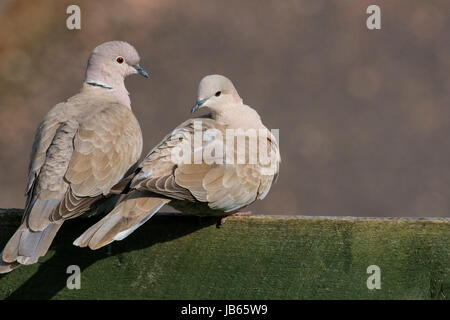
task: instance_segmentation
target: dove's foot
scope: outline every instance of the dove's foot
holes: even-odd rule
[[[221,217],[217,223],[216,226],[218,228],[220,228],[221,225],[224,224],[228,217],[233,216],[243,216],[250,215],[253,213],[250,211],[240,211],[233,214]]]
[[[251,215],[252,213],[252,211],[241,211],[237,212],[231,215],[234,216],[244,216]]]

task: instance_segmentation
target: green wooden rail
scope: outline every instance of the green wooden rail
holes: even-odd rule
[[[5,299],[450,299],[450,219],[419,219],[331,217],[267,216],[230,217],[220,228],[216,228],[216,219],[161,215],[153,218],[126,239],[96,251],[73,246],[72,242],[84,230],[95,222],[97,218],[76,219],[65,224],[56,238],[48,254],[35,265],[24,266],[8,274],[0,275],[0,298]],[[20,222],[20,210],[0,210],[0,247],[4,246]],[[69,276],[66,272],[69,265],[78,265],[81,270],[81,289],[67,289],[66,283]],[[374,264],[380,268],[381,289],[367,289],[367,267]]]

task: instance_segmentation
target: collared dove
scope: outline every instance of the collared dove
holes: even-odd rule
[[[26,192],[27,199],[22,223],[9,241],[1,254],[0,265],[0,273],[8,272],[22,264],[31,264],[37,262],[38,258],[46,253],[58,230],[65,220],[77,217],[88,210],[94,202],[109,194],[111,190],[138,161],[142,151],[142,133],[138,122],[131,110],[129,95],[124,84],[124,78],[129,75],[138,73],[148,78],[148,73],[138,64],[140,59],[136,49],[126,42],[114,41],[97,46],[90,56],[86,72],[86,79],[80,92],[66,101],[58,104],[49,111],[38,127],[32,150]]]
[[[278,142],[263,124],[257,112],[242,101],[231,81],[222,75],[210,75],[202,79],[199,85],[198,100],[191,112],[203,107],[209,109],[210,114],[205,117],[191,119],[181,124],[152,149],[134,172],[126,194],[111,212],[76,239],[74,245],[97,249],[117,240],[122,240],[147,221],[164,205],[168,204],[184,213],[202,216],[214,215],[223,217],[234,213],[258,199],[264,198],[278,175],[280,159]],[[238,143],[232,145],[229,152],[221,152],[230,141],[239,141],[239,137],[243,135],[247,138],[248,129],[262,132],[263,142],[259,149],[244,140],[243,158],[239,164]],[[258,154],[262,149],[266,150],[268,161],[264,164],[248,161],[252,152]],[[200,158],[200,163],[196,163],[195,159],[197,154],[209,154],[211,159]],[[181,150],[186,150],[187,158],[174,156]],[[197,133],[200,133],[200,143],[195,141]],[[224,139],[227,132],[232,134],[230,139]],[[200,126],[200,131],[195,131]]]

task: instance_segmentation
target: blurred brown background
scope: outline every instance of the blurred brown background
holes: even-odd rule
[[[279,1],[192,1],[159,0],[97,1],[0,0],[0,207],[23,207],[23,193],[34,131],[42,117],[52,106],[77,92],[81,85],[88,55],[95,46],[108,40],[125,40],[135,45],[141,56],[141,64],[152,73],[150,81],[136,76],[126,80],[133,107],[143,129],[146,152],[168,132],[190,115],[189,111],[195,99],[198,81],[206,74],[219,73],[231,78],[246,103],[256,108],[269,128],[280,128],[280,144],[283,162],[279,179],[265,200],[249,208],[259,214],[346,215],[363,216],[450,216],[450,44],[448,32],[450,21],[450,0],[418,1],[305,0]],[[370,32],[366,27],[366,7],[371,4],[381,5],[382,30]],[[66,29],[66,8],[70,3],[81,6],[82,28],[79,32]]]

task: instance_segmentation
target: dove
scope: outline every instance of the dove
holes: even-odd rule
[[[56,234],[65,220],[77,217],[89,210],[94,203],[110,194],[113,188],[138,161],[141,155],[143,142],[140,126],[131,109],[129,94],[124,84],[124,78],[133,74],[139,74],[147,78],[148,74],[139,64],[140,57],[133,46],[125,42],[113,41],[101,44],[94,49],[89,58],[83,85],[79,93],[65,101],[54,106],[45,116],[38,127],[32,148],[26,191],[26,203],[21,225],[6,245],[0,256],[0,273],[6,273],[21,265],[35,264],[38,258],[45,255]]]
[[[87,230],[73,244],[80,247],[88,247],[95,250],[117,240],[122,240],[151,218],[165,203],[187,215],[227,217],[257,200],[264,198],[277,178],[281,161],[278,143],[274,135],[265,127],[256,111],[245,104],[230,80],[222,75],[208,75],[199,82],[198,99],[191,112],[204,108],[210,112],[205,116],[189,119],[176,128],[148,153],[132,175],[126,178],[129,182],[126,193],[112,211]],[[258,136],[262,143],[256,147],[250,143],[238,144],[239,138],[245,138],[244,142],[250,142],[251,132],[261,132]],[[265,161],[250,161],[251,156],[265,150],[267,155]],[[224,152],[220,152],[226,146],[231,146]]]

